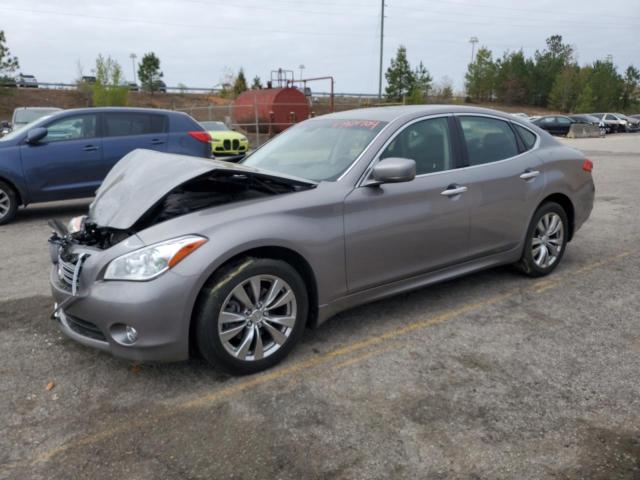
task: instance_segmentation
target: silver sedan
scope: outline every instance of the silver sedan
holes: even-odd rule
[[[304,121],[274,138],[238,164],[138,150],[124,157],[107,176],[86,216],[74,219],[67,225],[55,224],[49,247],[53,264],[50,280],[56,304],[54,314],[65,334],[77,341],[124,358],[145,361],[173,361],[185,359],[197,352],[220,369],[236,374],[253,373],[275,365],[291,351],[306,326],[316,326],[338,312],[360,304],[494,266],[512,263],[526,275],[537,277],[551,273],[562,260],[567,244],[590,215],[594,200],[593,165],[580,152],[564,146],[531,123],[491,110],[450,106],[419,106],[362,109],[333,114]]]

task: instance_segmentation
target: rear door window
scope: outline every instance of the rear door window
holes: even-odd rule
[[[467,150],[469,163],[469,166],[480,165],[505,159],[518,155],[518,146],[515,135],[508,123],[502,120],[487,117],[475,116],[460,116],[459,119],[462,129]]]
[[[141,113],[106,113],[104,117],[104,137],[110,137],[127,136],[153,134],[166,133],[167,129],[166,117],[162,115]]]

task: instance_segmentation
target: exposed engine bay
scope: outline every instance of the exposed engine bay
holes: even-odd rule
[[[242,173],[230,170],[215,170],[192,179],[172,189],[142,215],[130,229],[123,230],[99,225],[88,216],[74,218],[66,226],[55,219],[48,222],[54,231],[48,243],[56,246],[62,256],[71,244],[77,244],[95,247],[104,250],[149,227],[173,218],[211,207],[264,197],[296,192],[314,188],[316,185],[290,179],[258,174]]]

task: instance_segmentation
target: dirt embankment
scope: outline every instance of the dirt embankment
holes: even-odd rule
[[[56,107],[65,109],[74,108],[81,108],[91,106],[91,99],[89,93],[76,90],[28,89],[0,88],[0,120],[10,119],[15,108],[27,106],[36,107]],[[216,96],[205,94],[156,93],[152,95],[144,92],[128,92],[128,106],[173,109],[184,109],[228,104],[229,101]]]

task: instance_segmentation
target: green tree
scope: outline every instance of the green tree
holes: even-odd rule
[[[248,89],[246,79],[244,72],[241,67],[238,73],[233,84],[233,92],[236,97]]]
[[[390,65],[385,74],[387,85],[385,92],[387,99],[391,101],[401,101],[415,88],[415,75],[408,61],[405,47],[401,45],[398,49],[395,58],[391,59]]]
[[[523,52],[519,51],[517,52],[505,52],[502,58],[495,61],[495,93],[498,101],[508,104],[525,104],[530,100],[531,76],[531,62],[527,62]]]
[[[253,79],[251,87],[252,90],[255,90],[263,88],[263,86],[260,77],[256,75]]]
[[[491,50],[485,47],[481,47],[478,51],[474,62],[469,64],[467,72],[465,76],[465,83],[468,96],[477,101],[489,101],[493,100],[494,89],[496,73],[496,65],[493,60]]]
[[[105,59],[100,53],[96,60],[95,73],[96,81],[91,87],[93,106],[123,106],[127,104],[127,99],[128,87],[124,83],[121,66],[109,56]]]
[[[638,91],[640,83],[640,71],[631,64],[624,72],[621,101],[621,106],[624,110],[628,110],[635,106],[638,102]]]
[[[619,107],[622,93],[623,81],[611,59],[607,58],[606,60],[598,60],[593,63],[592,71],[589,77],[589,85],[591,86],[594,96],[594,106],[596,111],[608,111],[615,110]]]
[[[418,65],[414,71],[414,87],[425,96],[428,96],[430,91],[432,88],[432,83],[433,79],[426,67],[424,66],[421,60]]]
[[[145,54],[142,58],[138,68],[138,74],[143,90],[153,93],[159,89],[158,81],[163,77],[163,73],[160,69],[160,59],[152,52]]]
[[[548,103],[550,107],[566,112],[573,111],[578,102],[578,98],[581,92],[584,88],[581,84],[580,79],[580,69],[577,65],[565,66],[556,77],[551,90],[549,94]]]
[[[6,74],[9,74],[19,68],[18,57],[12,56],[9,49],[6,45],[6,39],[4,31],[0,30],[0,82],[7,79]]]
[[[578,113],[589,113],[595,110],[594,98],[593,91],[590,84],[586,84],[583,88],[577,100],[577,104],[574,110]]]
[[[563,43],[563,39],[561,35],[554,35],[546,39],[547,48],[541,52],[537,50],[534,55],[533,83],[534,87],[533,96],[533,101],[535,105],[547,106],[550,93],[557,76],[565,66],[569,65],[573,60],[573,48],[569,45]]]

